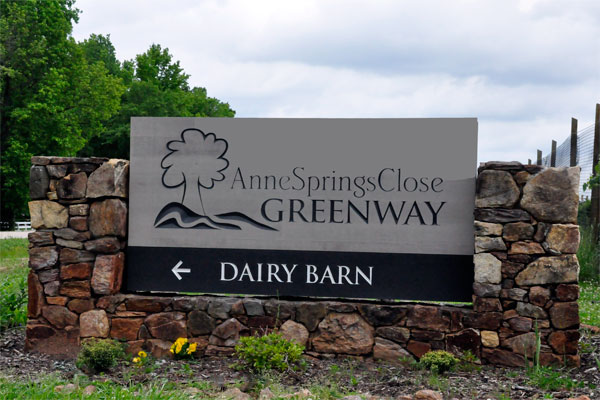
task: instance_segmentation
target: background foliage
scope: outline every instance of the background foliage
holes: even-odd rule
[[[82,42],[75,41],[71,35],[73,24],[77,23],[79,13],[74,0],[2,0],[0,5],[0,82],[1,176],[1,215],[4,222],[27,216],[28,186],[28,172],[32,155],[129,157],[130,116],[184,116],[233,117],[235,113],[228,104],[207,96],[206,89],[199,87],[189,88],[188,76],[167,49],[155,44],[132,60],[118,61],[109,35],[93,35]]]

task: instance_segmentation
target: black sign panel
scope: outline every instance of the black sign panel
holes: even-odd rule
[[[436,255],[336,252],[289,251],[234,249],[177,249],[154,247],[130,247],[128,251],[129,260],[135,260],[134,267],[127,268],[126,280],[129,290],[167,292],[226,293],[269,295],[394,299],[401,292],[404,299],[423,300],[438,300],[471,301],[473,275],[472,256],[460,255]]]

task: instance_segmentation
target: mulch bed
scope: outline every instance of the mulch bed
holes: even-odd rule
[[[477,367],[471,371],[459,371],[445,374],[442,378],[437,378],[427,371],[417,370],[406,366],[344,358],[324,360],[308,359],[308,367],[305,371],[272,374],[267,378],[293,388],[309,387],[314,384],[328,385],[333,384],[341,389],[370,394],[377,397],[393,398],[402,395],[412,394],[421,389],[426,388],[441,391],[446,398],[471,399],[497,399],[503,393],[511,399],[540,399],[549,394],[556,399],[573,397],[584,394],[593,399],[600,399],[600,374],[596,360],[600,360],[600,335],[583,330],[580,348],[583,363],[580,368],[567,370],[562,374],[578,382],[583,382],[585,387],[555,392],[541,390],[530,384],[524,370],[486,366]],[[235,359],[201,359],[185,363],[168,360],[158,360],[154,369],[148,373],[137,371],[133,367],[124,365],[105,375],[91,377],[98,380],[110,379],[120,383],[153,381],[161,378],[176,382],[209,381],[218,387],[224,388],[231,384],[242,383],[242,390],[251,390],[258,381],[266,379],[235,370],[231,367]],[[80,373],[73,361],[54,360],[45,355],[24,353],[24,331],[21,327],[6,331],[0,335],[0,375],[12,379],[34,379],[54,373],[67,380]]]

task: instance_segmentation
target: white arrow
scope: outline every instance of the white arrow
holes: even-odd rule
[[[180,261],[172,268],[172,271],[177,278],[178,280],[182,280],[182,275],[181,277],[180,273],[189,273],[192,271],[188,268],[179,268],[183,263],[184,262]]]

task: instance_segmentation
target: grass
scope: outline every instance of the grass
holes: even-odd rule
[[[37,381],[17,381],[0,377],[0,399],[26,399],[31,400],[44,399],[118,399],[123,400],[144,398],[153,400],[166,399],[210,399],[215,398],[216,390],[213,386],[193,383],[185,386],[164,380],[158,380],[143,384],[142,383],[125,385],[108,380],[103,382],[99,381],[90,382],[85,376],[77,376],[72,382],[62,380],[56,377],[47,377]],[[73,382],[75,388],[71,393],[55,392],[55,388],[60,385],[65,385]],[[88,396],[84,395],[84,388],[89,385],[96,387],[94,393]]]
[[[28,254],[27,239],[4,239],[0,241],[0,332],[11,327],[25,324],[27,320],[27,273],[28,275],[27,260]]]
[[[577,255],[580,265],[580,281],[593,281],[600,282],[600,244],[596,243],[592,240],[592,231],[590,226],[586,227],[582,226],[580,229],[580,244]]]
[[[580,282],[580,289],[579,310],[581,323],[590,325],[600,327],[600,284],[596,281],[592,281],[590,282]]]

